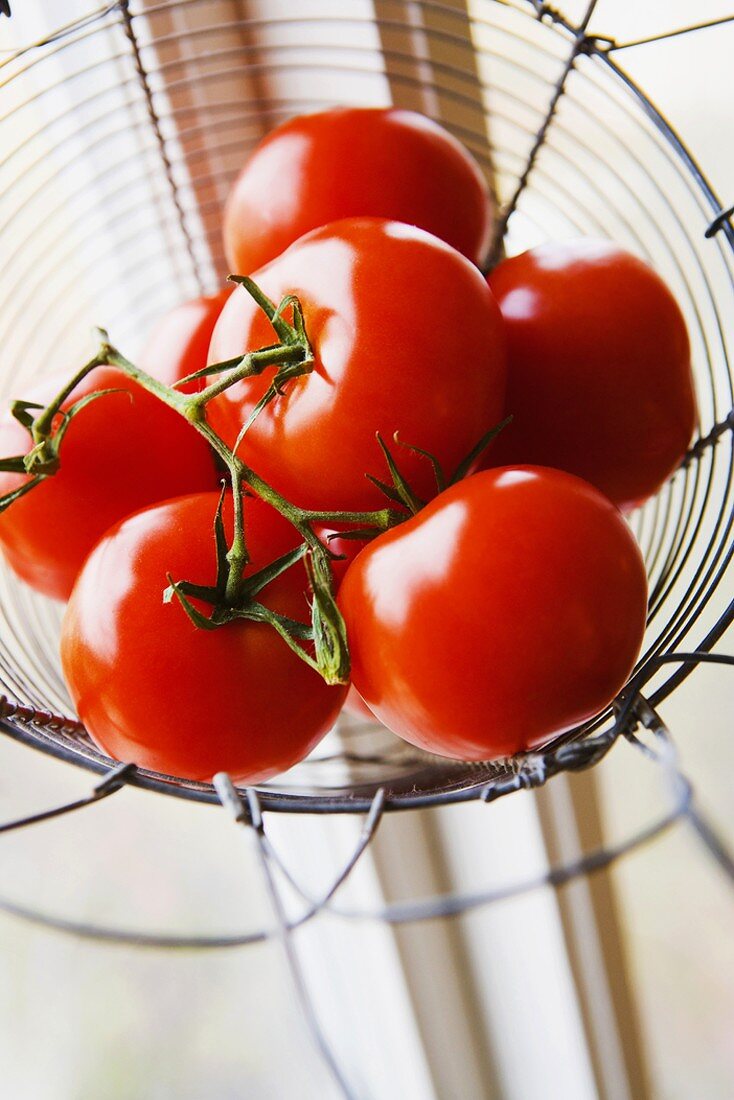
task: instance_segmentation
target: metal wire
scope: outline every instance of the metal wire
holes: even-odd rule
[[[0,389],[17,396],[19,383],[83,356],[85,326],[101,320],[134,355],[136,339],[155,315],[186,294],[212,290],[223,271],[217,216],[227,186],[261,131],[261,123],[334,102],[319,80],[338,81],[347,102],[387,102],[383,66],[390,64],[393,94],[430,90],[446,123],[495,175],[502,206],[498,235],[512,251],[545,236],[593,232],[625,242],[669,278],[687,316],[693,344],[701,420],[700,434],[675,478],[633,519],[650,578],[650,619],[645,648],[634,675],[658,702],[682,680],[688,664],[667,673],[660,657],[689,643],[731,558],[734,503],[731,335],[723,320],[734,311],[734,241],[729,216],[673,130],[610,56],[644,41],[621,43],[586,33],[593,3],[578,26],[546,4],[487,0],[470,19],[479,70],[476,79],[451,60],[413,55],[392,37],[388,51],[367,34],[375,25],[347,11],[229,21],[225,46],[216,25],[182,33],[168,24],[170,14],[196,8],[204,0],[179,0],[141,10],[120,0],[19,49],[0,62],[0,79],[8,108],[0,123],[5,158],[0,168],[0,246],[7,261],[0,276],[0,336],[7,354]],[[364,812],[381,789],[389,809],[479,798],[517,778],[515,762],[459,766],[430,757],[353,723],[337,742],[327,740],[305,764],[259,790],[263,808],[309,812]],[[4,572],[0,576],[0,688],[8,698],[54,716],[70,712],[56,653],[59,613]],[[16,712],[0,717],[8,735],[103,774],[113,763],[96,749],[81,728]],[[441,26],[424,28],[426,47],[466,45],[465,28],[454,8],[426,1],[415,8],[441,18]],[[214,788],[136,769],[126,777],[131,784],[210,803],[218,801]],[[611,710],[561,741],[588,739],[615,728]],[[478,91],[488,106],[482,119],[471,113]],[[236,94],[234,80],[253,80],[247,96]],[[136,134],[139,154],[131,158],[123,141]],[[379,26],[399,33],[401,20],[384,18]],[[707,628],[717,639],[726,624],[723,618]],[[308,85],[292,83],[297,74],[310,73]],[[240,34],[241,48],[232,49],[230,32]]]
[[[527,894],[544,886],[558,888],[581,876],[601,870],[656,839],[681,819],[688,822],[722,872],[734,884],[734,855],[694,802],[691,785],[679,769],[671,735],[642,693],[640,677],[620,707],[613,730],[546,754],[536,753],[523,758],[512,781],[487,786],[483,792],[485,802],[519,789],[531,789],[544,784],[555,771],[584,769],[599,762],[622,735],[663,770],[673,796],[672,809],[622,842],[588,852],[577,859],[526,879],[467,894],[453,894],[397,903],[370,910],[340,905],[334,900],[368,848],[385,811],[385,795],[382,789],[375,795],[360,836],[348,860],[321,899],[315,900],[287,867],[268,838],[258,792],[249,788],[244,802],[226,773],[215,777],[215,788],[222,804],[237,826],[243,827],[254,836],[261,867],[276,918],[276,926],[232,936],[178,936],[135,932],[60,918],[0,897],[0,911],[75,937],[144,948],[209,949],[240,946],[278,939],[282,944],[304,1020],[334,1082],[347,1100],[356,1095],[319,1021],[295,949],[293,934],[323,911],[346,920],[378,920],[395,925],[451,917]],[[27,827],[76,810],[121,790],[134,772],[131,765],[119,765],[85,798],[0,826],[0,832]],[[307,905],[295,920],[288,919],[276,881],[275,870],[279,870]],[[734,657],[701,651],[663,656],[659,662],[687,663],[718,662],[734,666]],[[654,732],[660,746],[645,745],[634,733],[638,721]]]
[[[578,859],[517,882],[465,895],[438,896],[389,906],[376,910],[360,910],[333,903],[336,895],[349,878],[370,845],[389,803],[384,789],[379,789],[369,805],[361,833],[352,852],[325,892],[318,898],[292,873],[267,836],[261,796],[253,787],[240,794],[225,774],[214,782],[218,799],[235,823],[253,829],[263,858],[268,864],[268,876],[277,868],[307,906],[297,918],[286,922],[279,907],[276,926],[231,936],[187,936],[154,934],[68,920],[0,897],[0,910],[77,937],[140,947],[202,949],[241,946],[281,937],[284,929],[293,933],[324,910],[346,919],[374,919],[400,924],[454,915],[522,895],[546,885],[559,886],[575,878],[606,867],[654,839],[680,820],[687,819],[734,884],[734,860],[723,838],[694,804],[692,787],[679,767],[671,734],[643,692],[644,682],[639,675],[619,705],[613,728],[550,751],[525,754],[515,759],[512,773],[481,788],[480,797],[485,803],[518,791],[538,788],[560,771],[579,771],[598,765],[621,738],[626,739],[648,759],[660,767],[674,797],[671,810],[621,843],[584,854]],[[0,832],[29,827],[74,811],[135,784],[136,768],[128,763],[111,769],[86,797],[1,825]],[[658,664],[675,663],[693,667],[704,662],[734,667],[734,656],[698,650],[690,653],[674,653],[659,657]],[[640,724],[653,732],[660,744],[652,746],[641,741],[634,732]]]

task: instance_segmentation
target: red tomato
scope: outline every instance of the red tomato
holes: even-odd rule
[[[66,600],[87,554],[111,523],[151,503],[190,491],[210,490],[217,486],[218,478],[209,446],[181,416],[113,367],[97,367],[76,389],[64,408],[96,390],[115,389],[123,392],[104,395],[80,411],[69,427],[60,449],[61,464],[57,473],[41,483],[0,515],[0,545],[9,564],[25,581],[43,593]],[[31,446],[30,434],[7,411],[0,420],[0,456],[27,454]],[[62,387],[66,377],[45,381],[30,397],[46,405]],[[22,484],[26,476],[13,473],[0,473],[0,494],[8,493]]]
[[[589,480],[623,508],[631,508],[656,492],[678,465],[687,448],[696,422],[696,406],[690,364],[690,349],[685,323],[676,301],[658,275],[638,259],[606,241],[580,240],[547,244],[500,263],[488,279],[502,311],[508,334],[508,376],[507,409],[515,418],[486,452],[485,465],[497,466],[528,462],[558,467]]]
[[[378,537],[355,559],[337,596],[348,630],[354,686],[380,720],[401,737],[432,753],[464,760],[492,759],[533,747],[593,716],[607,705],[626,682],[642,642],[646,608],[646,577],[640,550],[619,511],[592,486],[566,473],[543,468],[523,467],[492,470],[467,478],[440,495],[412,519]]]
[[[258,782],[290,767],[308,753],[334,723],[347,692],[344,686],[330,687],[289,648],[270,625],[239,620],[210,631],[193,626],[177,599],[165,605],[161,598],[169,573],[176,579],[212,586],[217,575],[212,527],[218,495],[206,493],[179,498],[141,511],[113,527],[96,547],[81,572],[64,616],[61,650],[63,669],[78,714],[92,736],[111,756],[157,771],[197,780],[208,780],[221,769],[239,781]],[[252,561],[248,571],[262,567],[299,543],[294,527],[261,501],[248,498],[245,503],[247,539]],[[298,563],[264,588],[257,598],[274,611],[304,621],[307,617],[307,582],[303,566]],[[225,524],[231,529],[231,505],[225,512]],[[203,601],[192,601],[203,611],[210,610]]]
[[[161,317],[151,333],[136,362],[140,368],[171,387],[181,379],[205,367],[213,328],[233,287],[227,287],[215,295],[184,302]],[[182,392],[195,392],[204,387],[205,380],[201,379],[182,387]]]
[[[419,226],[448,242],[473,261],[480,264],[488,247],[491,227],[491,206],[487,183],[476,161],[454,137],[427,117],[407,110],[372,108],[342,108],[294,118],[270,133],[253,151],[233,187],[224,209],[224,243],[228,261],[233,272],[248,275],[274,258],[306,232],[345,217],[377,216]]]
[[[287,383],[286,393],[262,410],[240,445],[239,454],[289,499],[300,506],[326,510],[361,510],[384,506],[385,498],[364,474],[390,480],[374,435],[379,430],[414,490],[425,499],[437,492],[430,463],[392,442],[396,430],[404,442],[430,450],[450,473],[503,412],[505,353],[501,316],[480,272],[453,248],[419,229],[374,218],[337,222],[308,234],[254,277],[273,302],[290,293],[299,297],[315,359],[314,372]],[[243,288],[237,289],[225,306],[213,334],[209,361],[226,360],[272,343],[275,335],[267,318]],[[272,378],[273,370],[235,385],[208,404],[210,422],[230,446]]]

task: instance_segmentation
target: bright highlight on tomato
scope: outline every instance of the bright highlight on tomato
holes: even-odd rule
[[[385,480],[387,467],[374,437],[380,432],[412,487],[423,500],[436,494],[435,477],[428,461],[393,442],[395,431],[403,442],[432,452],[449,476],[477,442],[504,415],[505,349],[502,321],[496,304],[480,272],[453,248],[420,229],[379,219],[340,221],[309,233],[254,277],[258,285],[277,305],[285,295],[296,294],[303,308],[305,325],[315,358],[314,372],[288,382],[285,392],[261,411],[239,445],[238,454],[287,498],[300,506],[330,510],[360,510],[383,507],[386,499],[365,474]],[[244,288],[238,288],[226,304],[214,330],[209,358],[213,364],[274,343],[273,328]],[[272,380],[272,370],[232,386],[208,405],[208,420],[231,448],[247,419]]]
[[[271,626],[240,619],[210,631],[195,627],[176,598],[165,604],[161,598],[169,577],[211,586],[217,577],[212,529],[218,496],[214,492],[183,497],[139,512],[112,528],[98,544],[83,568],[64,616],[61,651],[64,674],[78,714],[97,743],[112,756],[153,770],[198,780],[208,780],[221,769],[243,782],[261,781],[292,766],[309,752],[334,723],[346,695],[346,686],[330,687],[291,650]],[[246,521],[251,562],[246,576],[297,546],[300,539],[291,524],[257,499],[246,500]],[[302,621],[308,619],[307,579],[299,562],[262,589],[257,598],[273,611]],[[231,537],[231,506],[225,510],[225,529]]]
[[[499,264],[488,279],[505,321],[508,343],[507,408],[514,420],[487,452],[484,464],[494,466],[518,463],[537,463],[565,470],[589,480],[621,507],[629,510],[656,492],[676,468],[686,452],[697,420],[687,327],[677,302],[659,276],[643,262],[609,242],[585,239],[548,243]]]
[[[276,257],[306,232],[345,217],[376,216],[419,226],[451,244],[475,263],[480,263],[488,248],[491,226],[491,205],[487,183],[479,166],[463,145],[436,123],[422,115],[406,110],[374,108],[340,108],[292,119],[269,133],[250,155],[232,189],[224,211],[224,238],[226,255],[233,273],[249,275]]]
[[[337,599],[347,624],[354,686],[380,720],[401,737],[432,753],[463,760],[491,759],[534,747],[601,711],[625,684],[641,646],[646,614],[646,574],[639,548],[619,511],[592,486],[568,474],[544,468],[520,467],[482,471],[449,489],[408,522],[381,535],[360,553],[345,577]]]

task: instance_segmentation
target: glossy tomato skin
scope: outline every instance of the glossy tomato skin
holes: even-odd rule
[[[229,286],[214,295],[201,297],[181,303],[161,317],[151,332],[137,360],[140,368],[171,387],[183,378],[205,367],[212,333],[220,313],[233,288]],[[182,392],[196,392],[205,386],[205,378],[188,383],[182,388]]]
[[[337,597],[348,628],[354,686],[380,720],[401,737],[430,752],[462,760],[492,759],[534,747],[598,713],[623,688],[641,646],[646,614],[646,576],[640,551],[620,512],[589,484],[562,472],[533,466],[482,471],[450,488],[410,521],[385,533],[362,552],[350,568]]]
[[[686,325],[676,301],[660,277],[643,262],[607,241],[578,240],[543,245],[499,264],[488,278],[506,324],[508,343],[507,409],[514,419],[487,452],[485,465],[536,463],[563,469],[589,480],[626,511],[655,493],[678,465],[689,444],[697,416]]]
[[[488,247],[491,227],[491,206],[487,183],[478,165],[465,148],[442,127],[418,113],[396,109],[366,108],[341,108],[293,118],[270,133],[253,151],[234,185],[225,207],[224,238],[226,255],[233,273],[248,274],[268,263],[306,232],[346,217],[376,216],[420,226],[454,246],[475,263],[480,263]]]
[[[454,249],[422,230],[376,218],[337,222],[306,235],[253,278],[276,303],[286,294],[296,294],[303,305],[306,329],[315,355],[315,371],[288,383],[286,393],[261,411],[238,450],[243,459],[294,503],[320,510],[359,510],[383,507],[387,501],[364,474],[390,480],[374,434],[380,431],[414,490],[425,500],[437,492],[431,464],[393,443],[393,435],[435,454],[450,473],[487,430],[502,419],[505,375],[504,334],[499,310],[480,272]],[[212,336],[210,361],[226,360],[274,342],[271,324],[243,288],[238,288],[225,306]],[[207,405],[209,421],[231,447],[250,411],[271,381],[272,369],[260,377],[238,383]]]
[[[99,366],[77,388],[65,408],[89,393],[106,389],[122,391],[102,396],[79,412],[70,425],[61,446],[59,471],[12,504],[0,517],[0,545],[9,564],[22,579],[41,592],[58,599],[66,599],[87,554],[109,526],[121,518],[153,502],[187,492],[215,489],[219,480],[209,447],[184,419],[115,368]],[[6,411],[0,419],[0,455],[8,456],[26,453],[30,448],[30,434]],[[46,405],[63,386],[65,376],[43,382],[29,397]],[[24,475],[0,472],[0,494],[10,492],[22,483]]]
[[[161,599],[168,575],[210,586],[217,576],[212,531],[218,494],[195,494],[160,504],[135,514],[111,529],[92,552],[80,575],[64,616],[61,648],[63,671],[78,714],[97,743],[113,757],[169,774],[205,781],[222,769],[241,782],[258,782],[290,767],[308,753],[334,723],[346,693],[346,686],[329,687],[269,626],[239,620],[210,632],[193,626],[177,600],[165,605]],[[245,505],[250,571],[267,564],[299,543],[293,527],[260,501],[248,498]],[[307,583],[304,569],[299,563],[264,588],[259,598],[272,609],[302,621],[307,618]],[[231,506],[225,512],[226,527],[231,531]]]

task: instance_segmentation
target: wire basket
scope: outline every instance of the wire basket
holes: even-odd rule
[[[84,361],[90,325],[103,324],[130,355],[156,316],[182,298],[216,290],[226,274],[220,238],[221,205],[249,149],[269,128],[293,114],[334,104],[416,106],[437,118],[472,150],[492,181],[499,211],[496,245],[514,253],[543,240],[585,234],[610,237],[650,262],[667,279],[685,314],[691,338],[700,416],[699,434],[684,464],[657,496],[632,521],[645,556],[650,584],[649,628],[632,684],[655,706],[687,675],[693,663],[670,661],[671,653],[709,650],[731,620],[732,610],[713,621],[706,609],[732,554],[732,379],[734,231],[700,169],[654,106],[615,63],[616,43],[585,34],[586,22],[573,27],[545,4],[486,0],[470,21],[464,9],[431,2],[410,4],[378,3],[377,18],[315,1],[269,20],[224,19],[215,0],[188,0],[159,4],[119,0],[4,56],[0,70],[4,110],[0,130],[4,158],[0,201],[2,396],[19,396],[35,376]],[[462,764],[432,758],[370,724],[346,720],[303,764],[258,789],[263,808],[296,811],[365,811],[379,789],[390,808],[500,794],[537,776],[537,753],[529,763]],[[112,766],[73,718],[57,660],[59,609],[20,585],[4,569],[0,578],[0,690],[5,695],[3,727],[8,734],[53,754],[102,773]],[[578,745],[556,761],[561,766],[585,762],[591,734],[608,744],[621,727],[612,709],[562,739]],[[218,802],[213,786],[129,768],[127,782],[183,797]]]

